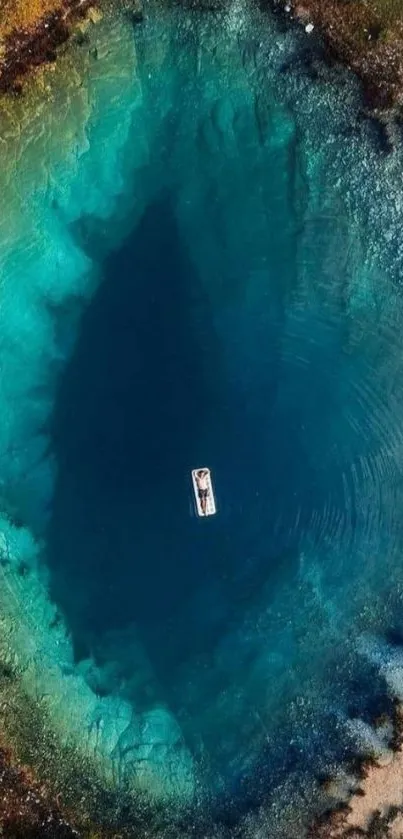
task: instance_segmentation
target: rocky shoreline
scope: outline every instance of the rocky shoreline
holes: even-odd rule
[[[393,0],[355,0],[348,2],[337,0],[270,0],[270,7],[291,21],[295,21],[304,27],[308,35],[313,38],[318,34],[324,42],[329,56],[350,68],[362,82],[365,102],[370,111],[378,116],[399,114],[403,104],[403,4]]]
[[[351,0],[329,0],[325,3],[320,0],[260,0],[260,5],[282,15],[285,21],[303,26],[310,38],[314,40],[319,36],[329,58],[349,67],[362,82],[365,104],[372,114],[381,118],[400,115],[403,104],[403,5],[396,0]],[[79,21],[96,12],[101,0],[10,0],[0,0],[0,93],[8,92],[17,93],[21,91],[23,79],[31,70],[56,59],[57,49],[66,42]],[[7,8],[2,16],[2,7],[5,2]]]
[[[21,18],[20,14],[6,16],[0,23],[0,93],[10,93],[15,94],[21,92],[24,78],[29,72],[45,64],[56,61],[58,48],[68,40],[78,21],[96,17],[99,13],[96,0],[64,0],[60,3],[55,0],[53,9],[49,10],[46,6],[32,4],[26,18]]]
[[[403,705],[396,701],[393,720],[386,719],[386,725],[391,726],[392,734],[388,747],[381,753],[371,755],[357,761],[346,784],[346,779],[327,779],[323,782],[327,790],[335,799],[335,807],[326,812],[312,824],[308,832],[308,839],[376,839],[402,839],[403,835]],[[381,726],[385,724],[385,720],[381,719]],[[373,725],[376,732],[377,721]]]
[[[76,839],[79,834],[69,823],[62,813],[58,801],[51,799],[45,787],[34,780],[33,776],[31,771],[18,765],[12,755],[11,750],[0,746],[0,781],[1,785],[0,808],[0,835],[9,837],[9,839],[59,839]]]

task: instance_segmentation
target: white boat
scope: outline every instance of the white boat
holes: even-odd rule
[[[216,514],[216,506],[213,489],[210,470],[206,467],[200,467],[200,468],[192,470],[192,479],[197,512],[200,517],[210,516]],[[204,510],[203,498],[198,483],[198,477],[204,477],[206,486],[205,506]]]

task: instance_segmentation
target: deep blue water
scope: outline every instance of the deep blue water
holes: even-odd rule
[[[279,828],[284,809],[309,808],[318,798],[316,779],[360,755],[385,747],[371,722],[403,690],[401,649],[402,547],[402,349],[400,148],[386,158],[371,124],[361,120],[359,93],[351,80],[322,66],[314,81],[301,71],[307,51],[304,33],[281,33],[272,19],[233,3],[218,28],[214,16],[172,11],[150,16],[134,33],[125,22],[88,70],[88,111],[72,97],[66,105],[78,151],[43,151],[49,168],[45,186],[34,184],[28,209],[14,209],[17,233],[3,236],[0,252],[4,277],[2,320],[4,435],[2,439],[2,536],[7,547],[4,577],[35,644],[34,690],[51,696],[58,725],[74,727],[79,744],[112,769],[119,790],[129,782],[178,808],[197,803],[198,817],[235,821],[266,801],[266,824],[275,836],[300,837],[299,827]],[[200,521],[194,514],[190,470],[205,463],[212,468],[219,512],[215,518]],[[27,149],[28,170],[21,173],[21,195],[34,171]],[[21,628],[13,644],[33,654]]]
[[[367,379],[366,359],[349,347],[343,284],[347,265],[344,251],[333,249],[333,219],[318,219],[309,240],[308,287],[301,287],[299,252],[305,231],[299,212],[308,198],[294,132],[273,149],[247,144],[246,123],[234,159],[217,149],[218,168],[207,174],[203,171],[204,149],[196,147],[191,199],[182,207],[178,183],[156,190],[122,247],[100,263],[103,281],[82,319],[73,355],[60,379],[52,422],[52,447],[59,467],[47,544],[52,596],[60,605],[72,631],[77,661],[93,658],[101,670],[91,677],[99,695],[121,691],[143,710],[163,701],[176,718],[209,792],[236,807],[237,796],[258,801],[273,783],[305,768],[308,753],[316,754],[321,727],[333,760],[346,754],[346,743],[337,736],[337,714],[368,716],[382,699],[376,671],[361,664],[348,639],[342,656],[335,647],[334,633],[349,632],[349,605],[338,602],[356,552],[371,545],[350,474],[352,460],[367,458],[366,411],[353,389]],[[213,470],[219,510],[217,518],[201,522],[194,515],[190,470],[203,462]],[[156,134],[167,143],[165,167],[171,172],[176,151],[184,141],[175,123],[181,112]],[[300,701],[314,679],[321,699],[294,725],[285,709]],[[74,231],[82,248],[97,260],[98,240],[85,221]],[[153,677],[133,665],[131,632],[146,651]],[[336,710],[327,681],[334,667],[343,685]],[[314,562],[313,581],[304,582],[304,566]],[[368,356],[379,351],[377,337],[367,347]],[[314,576],[327,576],[323,595]],[[189,182],[185,163],[179,170],[180,181]],[[205,281],[213,264],[216,276]],[[196,92],[195,107],[204,102]]]

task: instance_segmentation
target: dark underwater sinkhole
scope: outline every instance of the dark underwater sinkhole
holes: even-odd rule
[[[256,313],[253,335],[258,344],[258,359],[241,388],[233,375],[228,375],[228,359],[239,353],[239,328],[223,329],[197,266],[193,263],[169,198],[164,197],[149,206],[127,242],[102,265],[103,281],[83,317],[74,353],[60,381],[52,427],[58,474],[47,540],[52,596],[62,609],[72,634],[77,662],[93,657],[100,669],[93,686],[101,695],[123,689],[141,708],[157,700],[167,702],[173,713],[186,720],[189,739],[196,753],[201,740],[222,774],[235,773],[233,757],[241,753],[251,734],[242,732],[236,715],[228,720],[230,746],[224,748],[217,734],[224,722],[216,718],[210,729],[204,706],[224,689],[231,691],[234,673],[251,664],[242,649],[241,623],[260,598],[263,587],[274,597],[278,588],[297,573],[301,536],[309,527],[313,511],[323,507],[324,482],[315,471],[300,430],[308,411],[318,418],[318,399],[322,407],[318,426],[310,429],[318,447],[326,450],[326,415],[332,411],[331,389],[324,392],[318,370],[315,382],[301,372],[287,386],[279,348],[282,325],[277,302],[260,335]],[[189,470],[207,463],[213,470],[220,514],[203,522],[194,515]],[[131,653],[132,629],[146,651],[153,675],[153,687],[140,677],[131,689],[136,660]],[[226,665],[219,669],[216,650],[226,638]],[[261,724],[254,696],[249,712],[254,726]],[[189,691],[184,690],[186,667],[190,661],[193,684]],[[238,324],[252,315],[240,307]],[[255,305],[261,312],[264,299],[258,297]],[[246,670],[243,691],[250,690]],[[332,487],[334,503],[339,489]]]

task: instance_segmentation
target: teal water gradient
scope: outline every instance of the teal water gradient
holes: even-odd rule
[[[233,836],[239,819],[252,837],[261,818],[275,835],[300,836],[299,814],[323,802],[315,782],[319,775],[342,767],[351,755],[385,750],[385,735],[371,726],[372,713],[402,693],[401,630],[402,352],[400,148],[385,156],[370,125],[361,119],[359,93],[347,76],[321,68],[314,82],[302,60],[305,33],[280,33],[272,19],[235,2],[223,16],[151,9],[141,28],[121,23],[88,59],[81,108],[65,103],[67,143],[49,145],[50,123],[43,122],[42,175],[32,174],[32,142],[24,150],[19,172],[23,204],[12,203],[14,226],[2,236],[2,396],[4,423],[2,462],[4,609],[12,625],[11,645],[24,664],[27,690],[43,694],[63,737],[74,740],[118,790],[135,789],[179,812],[184,807]],[[202,523],[193,516],[188,470],[204,461],[213,467],[219,504],[218,519]]]

